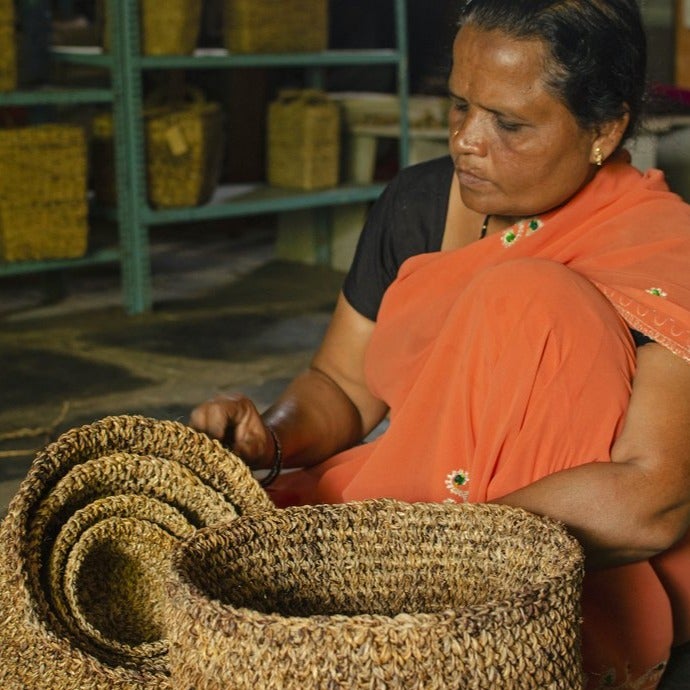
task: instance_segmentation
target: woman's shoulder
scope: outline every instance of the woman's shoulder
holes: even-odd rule
[[[402,186],[412,186],[416,188],[420,185],[433,185],[435,189],[441,179],[450,182],[453,172],[453,163],[450,155],[444,156],[427,160],[410,165],[402,169],[398,174],[396,178],[397,183]]]

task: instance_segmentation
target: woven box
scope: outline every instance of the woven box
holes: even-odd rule
[[[328,0],[225,0],[224,11],[224,44],[229,51],[240,53],[294,52],[322,51],[328,47]]]
[[[178,55],[191,54],[196,48],[200,31],[203,0],[139,0],[140,16],[141,50],[143,55]],[[108,14],[105,10],[106,0],[100,0],[102,7],[100,14],[105,18],[103,30],[103,45],[106,50],[110,50],[111,45]]]
[[[197,206],[207,202],[218,184],[223,154],[223,128],[221,107],[215,103],[195,102],[166,106],[147,107],[144,112],[148,200],[152,207],[160,208]],[[96,116],[93,122],[93,174],[94,190],[98,201],[107,205],[115,205],[117,199],[115,181],[113,141],[113,121],[110,112]]]
[[[87,208],[87,159],[85,134],[80,126],[66,124],[49,124],[0,130],[0,259],[8,261],[35,260],[80,257],[86,252],[88,231]]]
[[[261,515],[244,516],[231,523],[195,532],[173,555],[164,617],[169,638],[169,655],[173,686],[179,688],[254,690],[258,688],[352,690],[403,688],[411,690],[533,690],[582,688],[583,678],[580,653],[580,599],[584,560],[580,545],[559,524],[515,508],[481,504],[410,504],[383,500],[338,505],[288,508]]]
[[[341,122],[339,106],[324,93],[316,90],[285,90],[279,95],[278,99],[269,105],[267,124],[268,135],[267,156],[267,177],[269,184],[274,186],[307,190],[337,186],[339,180],[340,158],[340,138]]]
[[[267,496],[241,460],[204,435],[176,422],[155,420],[138,416],[113,416],[67,431],[37,455],[0,525],[0,686],[5,690],[176,690],[170,682],[162,617],[164,590],[170,553],[200,527],[235,519],[236,515],[274,509]]]

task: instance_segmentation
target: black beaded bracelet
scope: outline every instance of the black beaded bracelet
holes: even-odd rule
[[[279,440],[276,434],[272,428],[268,425],[268,429],[274,441],[274,449],[273,463],[271,468],[267,475],[260,480],[261,487],[266,487],[273,483],[280,473],[282,469],[282,448]]]

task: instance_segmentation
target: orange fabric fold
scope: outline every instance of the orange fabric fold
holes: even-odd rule
[[[377,439],[339,454],[316,467],[281,478],[275,492],[278,502],[327,503],[387,496],[410,501],[489,501],[549,474],[584,463],[610,461],[610,448],[621,428],[629,398],[635,366],[635,349],[628,326],[636,328],[690,362],[690,207],[669,192],[658,170],[641,175],[622,157],[605,165],[591,182],[566,205],[539,218],[524,220],[506,231],[457,250],[420,255],[406,260],[384,298],[365,362],[367,385],[390,406],[390,427]],[[690,540],[654,560],[587,575],[583,600],[583,648],[590,687],[655,688],[672,645],[690,638]]]

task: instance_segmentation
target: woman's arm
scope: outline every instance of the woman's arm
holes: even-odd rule
[[[387,411],[385,404],[369,393],[364,380],[364,354],[375,324],[357,312],[341,294],[325,336],[308,369],[293,380],[276,402],[260,416],[252,401],[242,395],[218,396],[193,410],[190,420],[191,425],[226,443],[255,469],[271,467],[274,451],[273,440],[265,425],[269,425],[281,441],[284,467],[312,465],[358,442],[382,420]]]
[[[690,526],[690,365],[655,342],[638,349],[637,368],[624,427],[611,452],[611,462],[591,463],[552,474],[495,502],[524,507],[531,512],[550,516],[563,522],[584,546],[589,567],[604,567],[647,559],[667,549],[684,536]]]

